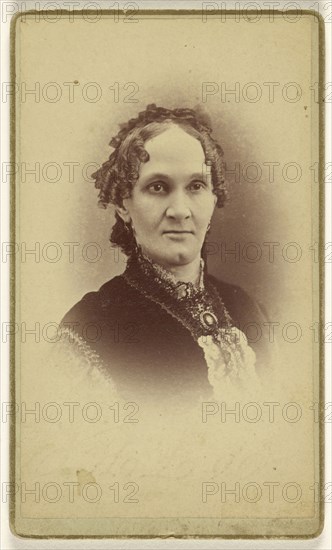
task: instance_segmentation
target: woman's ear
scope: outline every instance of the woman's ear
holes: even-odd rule
[[[131,217],[128,210],[125,206],[116,206],[115,209],[117,213],[125,223],[129,223],[131,221]]]

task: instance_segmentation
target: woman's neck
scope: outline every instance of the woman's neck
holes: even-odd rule
[[[191,283],[194,285],[201,286],[202,282],[202,274],[204,266],[203,260],[199,256],[189,263],[184,265],[172,265],[164,263],[158,262],[150,257],[147,253],[143,253],[141,249],[139,253],[142,258],[144,258],[153,264],[157,268],[161,268],[173,278],[175,282],[180,282]]]
[[[201,269],[201,258],[199,257],[190,263],[185,265],[163,266],[162,267],[171,273],[176,281],[186,282],[190,282],[194,284],[194,285],[198,285],[200,279]]]

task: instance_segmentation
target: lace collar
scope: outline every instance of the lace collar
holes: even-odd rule
[[[147,256],[139,249],[139,251],[135,258],[130,258],[129,265],[135,264],[139,269],[149,280],[153,279],[158,284],[164,287],[164,289],[175,297],[179,299],[187,298],[201,294],[204,290],[204,266],[205,264],[203,258],[200,259],[200,271],[198,281],[196,284],[190,282],[178,281],[172,273],[159,264],[155,262]]]
[[[232,324],[231,319],[216,289],[210,280],[204,276],[204,260],[201,261],[201,269],[198,286],[190,282],[177,281],[172,274],[139,252],[129,258],[126,269],[123,275],[128,284],[136,289],[149,300],[157,304],[184,325],[191,333],[196,341],[199,336],[211,334],[216,339],[221,327],[228,327]]]

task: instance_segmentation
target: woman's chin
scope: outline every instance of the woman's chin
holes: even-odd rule
[[[142,251],[155,262],[165,267],[170,266],[175,266],[186,265],[194,261],[198,257],[200,256],[200,251],[199,247],[188,246],[188,243],[182,242],[161,242],[158,248],[155,247],[157,246],[149,247],[141,245]]]
[[[157,262],[165,266],[169,265],[170,266],[175,266],[186,265],[194,261],[198,253],[194,253],[184,248],[174,247],[173,250],[164,251],[162,251],[166,253],[163,256],[159,255]]]

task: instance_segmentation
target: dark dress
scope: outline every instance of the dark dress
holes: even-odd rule
[[[219,281],[210,275],[204,274],[204,290],[197,289],[190,283],[175,284],[161,276],[152,263],[143,258],[132,257],[128,262],[125,272],[107,282],[97,291],[86,294],[65,316],[61,323],[64,337],[94,361],[107,377],[111,378],[120,394],[127,398],[150,396],[169,398],[195,394],[205,398],[211,396],[211,387],[208,377],[208,369],[203,350],[197,342],[199,336],[213,336],[222,327],[234,326],[246,333],[252,327],[262,326],[266,319],[261,309],[240,287]],[[267,368],[269,360],[269,347],[265,337],[250,345],[256,353],[256,369],[259,374]]]

